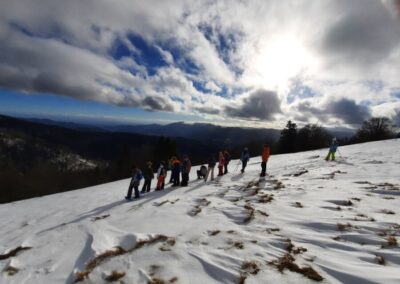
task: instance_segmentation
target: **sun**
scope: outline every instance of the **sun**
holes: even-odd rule
[[[283,36],[271,39],[265,39],[258,44],[252,57],[249,61],[248,69],[250,70],[247,74],[253,82],[268,88],[278,88],[288,83],[287,82],[292,78],[296,76],[303,71],[311,68],[315,65],[315,61],[300,40],[291,36]]]

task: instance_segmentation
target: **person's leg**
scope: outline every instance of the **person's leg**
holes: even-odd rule
[[[152,182],[151,178],[148,182],[147,188],[147,192],[150,192],[151,188],[151,182]]]
[[[147,187],[147,181],[145,178],[142,188],[141,193],[144,193],[146,191]]]
[[[204,180],[207,181],[208,178],[210,173],[211,168],[209,166],[207,169],[207,172]]]
[[[332,152],[332,160],[335,160],[335,152]]]
[[[327,161],[329,161],[331,153],[330,151],[329,151],[325,159]]]
[[[199,180],[200,178],[201,172],[199,171],[201,170],[197,170],[197,176]]]
[[[132,189],[133,187],[132,182],[129,186],[126,198],[131,199],[132,195]]]
[[[227,169],[227,165],[225,162],[224,167],[224,173],[222,174],[227,174],[228,170]]]
[[[134,186],[135,194],[135,198],[140,198],[139,190],[138,185],[136,185]]]
[[[211,181],[215,180],[214,179],[214,167],[212,167],[211,170]]]
[[[263,161],[261,164],[262,171],[261,172],[261,176],[265,176],[266,172],[266,162]]]

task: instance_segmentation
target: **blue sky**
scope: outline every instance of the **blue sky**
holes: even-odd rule
[[[304,0],[238,1],[196,1],[192,0],[156,1],[91,1],[15,0],[0,2],[0,112],[6,114],[66,119],[73,121],[112,121],[118,123],[167,123],[176,121],[207,122],[228,125],[282,128],[289,118],[301,124],[323,121],[326,126],[356,127],[364,120],[374,116],[385,116],[397,120],[400,113],[400,99],[397,94],[400,87],[400,14],[398,2],[393,0],[308,1]]]

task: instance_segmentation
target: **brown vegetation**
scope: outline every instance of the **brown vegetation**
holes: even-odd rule
[[[124,272],[112,271],[111,274],[107,275],[104,279],[109,282],[113,282],[119,280],[119,279],[124,277],[127,274]]]
[[[30,247],[24,247],[20,246],[16,248],[5,254],[1,254],[0,256],[0,260],[2,260],[12,257],[16,256],[20,251],[28,250],[32,248]]]
[[[274,266],[281,272],[282,272],[286,269],[301,274],[310,279],[316,281],[321,281],[323,280],[322,276],[317,273],[311,266],[299,267],[294,261],[294,257],[289,254],[285,255],[279,259],[268,263],[273,266]]]
[[[141,248],[146,245],[150,245],[159,242],[167,242],[172,238],[162,235],[157,235],[145,240],[138,241],[134,247],[128,250],[125,250],[121,247],[116,247],[112,250],[108,250],[98,255],[91,260],[87,263],[84,270],[75,274],[75,283],[80,282],[86,280],[91,272],[98,266],[109,259],[117,256],[132,252],[136,250]]]

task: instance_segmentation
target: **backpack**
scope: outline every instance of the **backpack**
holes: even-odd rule
[[[136,180],[140,181],[143,177],[143,175],[141,171],[139,171],[136,175]]]

